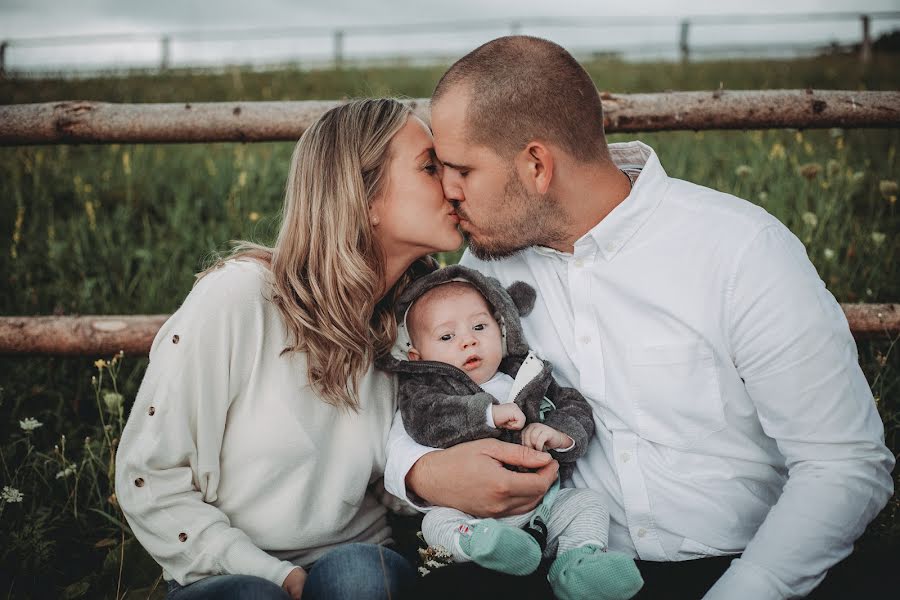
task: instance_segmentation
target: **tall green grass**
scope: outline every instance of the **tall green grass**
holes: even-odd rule
[[[0,313],[7,315],[168,313],[175,310],[191,287],[194,274],[233,239],[274,240],[292,144],[256,144],[59,146],[0,148]],[[0,593],[16,597],[111,597],[140,588],[145,598],[158,576],[158,569],[132,540],[112,497],[110,454],[120,430],[115,392],[130,406],[147,362],[141,357],[111,358],[0,357],[0,484],[22,492],[22,502],[0,501]],[[636,136],[613,135],[611,142],[637,137],[655,148],[670,175],[729,192],[764,206],[798,234],[827,286],[841,302],[900,302],[897,188],[900,133],[896,130],[799,131],[664,133]],[[78,99],[139,102],[330,98],[365,95],[428,96],[442,68],[259,73],[236,69],[221,75],[173,74],[90,80],[0,81],[0,103]],[[866,69],[850,58],[684,65],[600,61],[586,65],[600,88],[623,93],[675,89],[774,88],[898,89],[900,74],[895,58],[880,56]],[[892,339],[860,342],[860,358],[884,419],[888,446],[900,452],[899,363]],[[860,542],[864,546],[897,548],[900,531],[896,496]],[[43,425],[26,432],[19,423],[33,417]],[[76,471],[56,477],[74,464]],[[111,361],[97,368],[96,358]]]

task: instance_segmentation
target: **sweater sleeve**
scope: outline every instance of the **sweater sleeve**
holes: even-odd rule
[[[400,412],[407,431],[411,438],[419,444],[435,448],[446,448],[465,442],[479,439],[499,437],[503,430],[492,427],[486,422],[485,416],[487,408],[496,403],[495,399],[485,391],[467,395],[458,395],[443,393],[415,378],[403,377],[400,384],[399,399]]]
[[[564,451],[550,450],[550,454],[561,463],[573,463],[585,453],[590,439],[594,432],[593,414],[590,406],[580,392],[572,388],[562,387],[552,380],[547,391],[547,396],[554,404],[556,408],[548,413],[545,419],[544,424],[570,436],[574,442],[574,447]]]
[[[232,526],[228,517],[215,506],[220,475],[220,455],[229,407],[241,390],[255,360],[263,318],[259,267],[229,265],[204,277],[191,292],[180,309],[163,325],[152,345],[149,365],[117,451],[116,492],[119,503],[137,539],[170,576],[182,586],[216,574],[242,574],[258,576],[280,585],[295,565],[278,559],[259,549],[243,531]]]

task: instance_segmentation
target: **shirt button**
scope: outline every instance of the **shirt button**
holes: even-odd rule
[[[188,538],[188,536],[186,533],[182,532],[178,534],[178,537],[179,541],[184,542],[186,542]]]
[[[627,452],[623,452],[620,456],[620,458],[623,463],[627,463],[630,459],[630,454]]]
[[[643,528],[640,528],[637,533],[638,537],[642,538],[646,536],[647,532],[647,530]]]
[[[590,343],[591,339],[590,336],[583,336],[579,339],[581,343],[586,345]]]
[[[172,343],[174,344],[178,344],[180,340],[180,336],[176,334],[177,335],[173,335],[172,339]]]
[[[575,267],[580,268],[581,268],[584,266],[584,262],[581,258],[577,259],[574,262]]]
[[[143,487],[144,483],[144,479],[139,477],[140,478],[135,479],[134,483],[136,487]]]
[[[155,413],[155,407],[151,406],[150,406],[148,410],[148,414],[149,416],[153,416]]]

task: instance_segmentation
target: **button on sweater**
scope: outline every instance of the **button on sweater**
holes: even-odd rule
[[[270,272],[256,261],[231,261],[200,279],[177,312],[163,325],[152,345],[149,365],[117,451],[116,497],[138,540],[164,569],[164,577],[185,585],[216,573],[256,575],[280,585],[295,565],[306,566],[339,544],[354,542],[383,543],[389,539],[385,509],[367,487],[383,475],[386,440],[396,406],[396,386],[393,377],[370,368],[359,383],[360,410],[356,413],[326,404],[309,385],[304,353],[281,353],[289,344],[285,324],[271,299]]]

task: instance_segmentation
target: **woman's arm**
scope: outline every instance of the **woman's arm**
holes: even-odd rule
[[[213,272],[200,281],[181,307],[160,330],[151,349],[150,362],[117,452],[116,492],[119,503],[138,540],[171,577],[183,585],[216,574],[245,574],[259,576],[280,585],[295,566],[273,557],[255,546],[246,533],[232,526],[228,517],[215,506],[220,475],[220,455],[228,410],[243,384],[259,344],[251,338],[262,328],[258,280],[259,274],[243,268]]]

